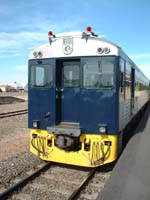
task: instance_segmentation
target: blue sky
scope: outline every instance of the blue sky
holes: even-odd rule
[[[0,71],[0,83],[11,84],[15,81],[25,85],[27,81],[27,75],[28,55],[31,50],[40,45],[48,42],[47,33],[50,29],[55,33],[74,31],[84,31],[87,26],[92,26],[95,33],[103,36],[117,44],[125,51],[150,79],[150,10],[149,12],[150,4],[150,0],[89,0],[64,0],[26,0],[22,1],[18,0],[1,0],[0,3]]]

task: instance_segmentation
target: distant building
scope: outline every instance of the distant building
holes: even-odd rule
[[[20,92],[24,91],[24,89],[20,83],[16,82],[14,82],[13,86],[16,90],[16,91]]]
[[[15,88],[13,86],[9,85],[0,85],[0,91],[3,92],[10,92],[15,91]]]

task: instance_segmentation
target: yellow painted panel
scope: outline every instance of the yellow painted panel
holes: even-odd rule
[[[68,164],[80,166],[90,167],[94,167],[102,165],[109,163],[113,161],[117,158],[117,151],[118,137],[115,135],[102,135],[86,134],[82,134],[80,137],[80,141],[82,144],[81,150],[77,151],[66,151],[59,148],[55,146],[54,142],[55,140],[55,136],[54,134],[50,134],[45,130],[39,130],[31,129],[30,134],[30,151],[38,156],[42,159],[47,161],[51,161],[55,162]],[[84,148],[85,143],[89,143],[90,141],[90,148],[87,152]],[[111,142],[111,146],[106,145],[110,142]]]

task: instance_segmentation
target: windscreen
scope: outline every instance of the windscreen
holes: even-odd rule
[[[29,84],[30,82],[30,87],[43,87],[41,88],[47,87],[51,87],[52,85],[52,66],[50,65],[32,65],[30,69],[30,79]]]
[[[75,63],[71,62],[73,63],[66,63],[68,62],[64,63],[63,77],[64,83],[64,87],[79,87],[80,85],[80,73],[79,62],[78,64],[74,62]]]
[[[91,89],[111,89],[113,87],[114,83],[114,63],[110,62],[102,61],[103,62],[97,61],[89,61],[84,64],[84,88]]]

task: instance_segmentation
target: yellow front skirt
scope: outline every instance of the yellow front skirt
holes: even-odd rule
[[[67,164],[80,166],[89,167],[95,167],[106,164],[107,163],[113,162],[117,157],[117,152],[118,136],[116,135],[111,135],[87,134],[81,134],[80,138],[81,148],[80,150],[76,151],[67,151],[60,149],[56,146],[55,145],[55,136],[54,134],[50,134],[45,130],[41,130],[31,129],[30,132],[30,150],[31,152],[39,157],[44,160],[49,161]],[[84,147],[88,145],[89,145],[90,148],[88,150]]]

